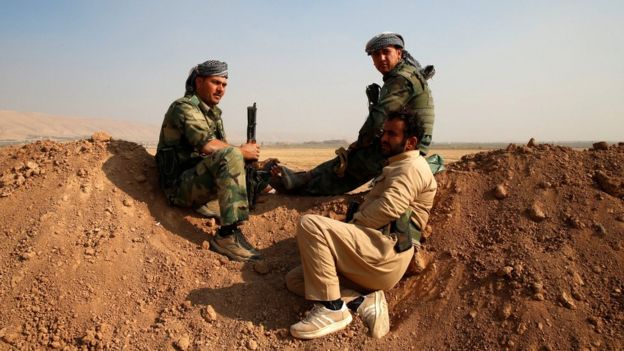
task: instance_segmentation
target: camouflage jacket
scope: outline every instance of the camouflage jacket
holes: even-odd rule
[[[397,64],[395,68],[383,77],[384,84],[381,90],[378,103],[371,106],[369,114],[364,124],[360,129],[357,144],[359,146],[366,146],[371,144],[375,140],[381,136],[383,129],[383,124],[390,112],[399,111],[406,109],[411,112],[417,113],[423,121],[425,131],[423,139],[419,141],[419,148],[422,154],[426,154],[431,141],[434,121],[434,105],[432,95],[426,81],[416,67],[402,61]]]
[[[191,168],[201,159],[200,151],[205,144],[214,139],[226,141],[226,138],[221,117],[221,111],[217,106],[211,107],[207,105],[195,95],[186,95],[172,103],[165,115],[160,134],[157,150],[158,153],[167,148],[173,148],[176,153],[178,165],[180,170]]]

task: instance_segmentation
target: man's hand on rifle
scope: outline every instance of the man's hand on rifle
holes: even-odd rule
[[[241,145],[240,147],[243,157],[246,161],[256,161],[259,159],[260,155],[260,146],[254,142],[255,143],[246,143]]]

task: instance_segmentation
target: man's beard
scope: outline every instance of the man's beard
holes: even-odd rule
[[[382,145],[386,145],[390,147],[389,149],[383,149],[382,147],[381,154],[387,158],[403,153],[405,151],[405,147],[407,139],[404,139],[401,144],[395,145],[394,147],[388,144],[389,143],[383,144],[382,142]]]

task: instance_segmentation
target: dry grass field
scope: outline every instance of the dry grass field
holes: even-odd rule
[[[266,147],[261,150],[261,159],[272,158],[277,158],[283,164],[298,170],[307,170],[323,162],[335,157],[335,149],[331,148],[278,148]],[[463,155],[475,153],[488,150],[484,149],[431,149],[429,154],[440,154],[444,159],[446,164],[454,162],[460,159]]]
[[[305,170],[310,169],[323,162],[335,157],[335,148],[289,148],[265,147],[261,149],[261,160],[269,158],[278,158],[282,164],[297,170]],[[451,148],[438,149],[432,148],[428,154],[440,154],[444,159],[446,165],[459,160],[463,155],[481,152],[490,150],[486,148],[472,149],[449,149]],[[157,149],[148,147],[147,152],[152,155],[155,155]]]
[[[335,157],[335,148],[294,148],[272,147],[265,147],[261,149],[261,160],[272,158],[277,158],[281,164],[298,171],[309,170],[323,162]],[[490,150],[486,148],[460,149],[452,149],[448,148],[438,149],[430,149],[430,155],[439,154],[443,157],[445,165],[458,161],[462,156]],[[368,183],[352,191],[350,194],[362,192],[368,189]],[[153,148],[147,148],[148,154],[155,155],[157,149]]]

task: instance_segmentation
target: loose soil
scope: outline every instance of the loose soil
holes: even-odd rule
[[[95,134],[93,139],[67,143],[44,142],[0,148],[0,350],[219,350],[223,349],[458,350],[508,349],[533,350],[623,350],[624,340],[624,145],[597,144],[593,149],[580,151],[554,145],[534,144],[466,155],[437,177],[439,188],[424,244],[417,257],[420,269],[413,271],[387,293],[391,314],[391,333],[381,340],[371,339],[360,317],[342,332],[312,341],[299,341],[289,336],[288,327],[300,319],[311,304],[285,290],[284,274],[299,263],[294,235],[296,222],[302,214],[316,213],[340,219],[344,216],[347,201],[363,195],[307,198],[265,194],[243,229],[249,241],[261,250],[266,259],[256,264],[233,262],[208,250],[207,238],[217,229],[214,220],[203,218],[192,211],[168,207],[159,190],[153,157],[141,146]]]

